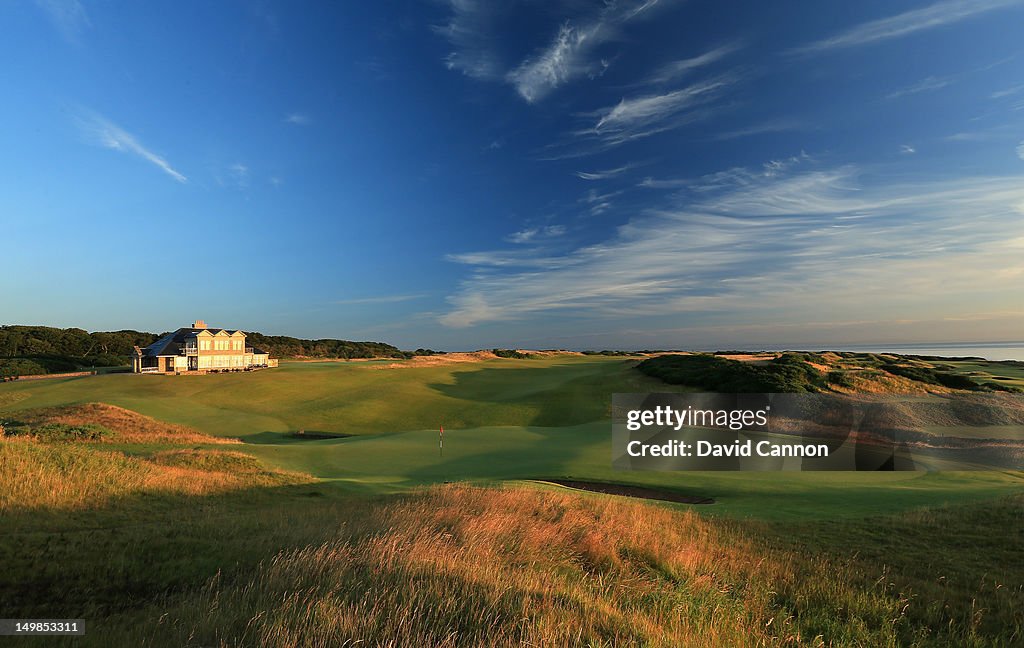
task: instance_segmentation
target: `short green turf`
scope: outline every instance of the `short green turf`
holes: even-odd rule
[[[1024,482],[1021,472],[944,473],[705,473],[612,471],[609,418],[611,395],[616,392],[680,391],[634,371],[635,360],[601,357],[558,356],[526,360],[498,360],[435,366],[387,368],[365,363],[287,363],[278,369],[248,374],[176,377],[115,374],[84,378],[29,381],[0,385],[0,417],[15,418],[19,409],[87,402],[105,402],[215,435],[239,437],[248,443],[238,447],[275,466],[309,473],[345,491],[384,493],[445,481],[539,480],[564,477],[660,486],[715,499],[717,503],[699,509],[714,515],[771,519],[846,518],[991,498],[1020,490]],[[289,434],[298,430],[353,435],[345,438],[304,440]],[[443,455],[439,446],[438,427],[445,426]]]

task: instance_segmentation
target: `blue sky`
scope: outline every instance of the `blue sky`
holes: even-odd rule
[[[870,343],[1020,340],[1024,318],[1024,2],[1012,0],[720,3],[698,0],[341,3],[39,1],[0,3],[0,121],[0,322],[163,331],[202,317],[212,324],[298,336],[385,340],[406,348],[818,346]]]

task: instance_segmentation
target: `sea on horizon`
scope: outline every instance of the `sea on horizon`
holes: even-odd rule
[[[945,343],[899,344],[887,345],[883,344],[865,345],[815,345],[783,347],[770,347],[763,349],[772,351],[789,350],[818,351],[826,350],[865,353],[891,353],[905,355],[940,356],[949,357],[979,357],[988,360],[1011,360],[1024,361],[1024,342],[995,342],[991,343]]]

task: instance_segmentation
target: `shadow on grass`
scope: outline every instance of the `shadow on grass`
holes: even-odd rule
[[[356,435],[322,431],[304,430],[300,431],[278,432],[265,431],[238,437],[242,442],[252,444],[267,444],[278,445],[308,441],[318,441],[350,438]]]
[[[430,383],[429,387],[449,397],[475,403],[484,402],[532,408],[536,413],[524,424],[533,426],[552,427],[570,426],[610,418],[611,397],[614,392],[650,391],[653,384],[660,382],[634,371],[635,359],[616,362],[566,363],[530,367],[530,360],[521,360],[521,365],[494,367],[475,367],[469,370],[452,372],[455,383]],[[662,391],[681,391],[677,386],[661,385]]]
[[[339,518],[350,516],[354,507],[366,507],[369,514],[377,498],[365,495],[357,500],[324,483],[255,487],[211,495],[185,495],[148,491],[108,499],[102,506],[86,509],[39,507],[0,513],[0,555],[4,556],[5,569],[0,570],[0,609],[10,618],[95,618],[130,609],[186,589],[199,587],[219,573],[226,578],[250,572],[260,561],[272,558],[280,550],[319,544],[337,535]]]

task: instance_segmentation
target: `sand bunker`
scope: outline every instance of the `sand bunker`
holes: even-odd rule
[[[631,485],[556,479],[549,479],[544,481],[575,489],[583,490],[605,494],[689,504],[715,504],[714,498],[686,495],[672,491]]]

